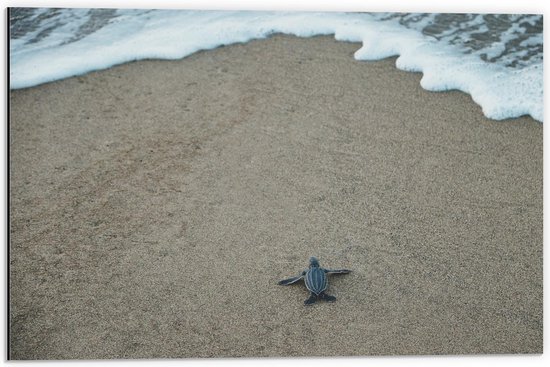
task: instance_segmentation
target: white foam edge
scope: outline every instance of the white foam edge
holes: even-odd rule
[[[334,34],[336,40],[350,42],[361,42],[362,46],[354,55],[356,60],[370,61],[397,56],[396,66],[403,71],[422,72],[421,86],[428,91],[458,90],[470,94],[473,100],[480,105],[485,116],[491,119],[499,120],[528,115],[539,121],[543,121],[543,84],[542,66],[537,65],[518,70],[512,70],[496,64],[487,63],[472,55],[466,55],[422,35],[417,31],[407,29],[392,22],[381,22],[353,14],[329,13],[206,12],[199,11],[173,17],[172,22],[149,22],[145,24],[131,24],[121,26],[121,22],[103,28],[80,41],[56,47],[18,52],[10,56],[10,89],[25,88],[98,70],[110,68],[115,65],[143,59],[181,59],[198,51],[265,38],[276,33],[305,37]],[[112,37],[114,31],[125,35],[118,39]],[[181,21],[187,22],[185,27],[181,27]]]

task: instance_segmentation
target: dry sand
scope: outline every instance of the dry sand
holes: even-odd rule
[[[459,92],[431,93],[420,89],[420,75],[396,70],[393,59],[370,63],[354,61],[352,55],[359,45],[335,42],[330,36],[307,39],[280,36],[203,52],[179,61],[144,61],[11,93],[10,132],[10,359],[75,359],[258,356],[321,356],[407,354],[542,353],[542,125],[529,118],[498,122],[486,119],[468,95]],[[301,272],[313,254],[327,267],[349,267],[354,273],[331,278],[329,290],[339,300],[304,307],[308,295],[303,285],[280,287],[276,281]]]

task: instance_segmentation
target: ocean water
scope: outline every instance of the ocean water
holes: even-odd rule
[[[471,95],[487,117],[496,120],[528,115],[539,121],[543,122],[543,15],[452,14],[356,13],[274,12],[102,9],[11,8],[9,15],[10,45],[10,89],[29,87],[139,59],[181,59],[197,51],[268,37],[273,34],[281,33],[304,37],[319,35],[333,35],[338,40],[363,44],[355,54],[354,59],[368,61],[397,56],[396,66],[405,71],[422,72],[421,87],[431,91],[460,90]]]

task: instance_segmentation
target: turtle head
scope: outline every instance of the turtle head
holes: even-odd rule
[[[318,261],[317,258],[313,257],[310,257],[309,261],[310,263],[309,267],[311,268],[314,267],[318,267],[320,266]]]

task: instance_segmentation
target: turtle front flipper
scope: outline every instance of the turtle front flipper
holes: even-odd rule
[[[286,279],[282,280],[277,283],[280,285],[289,285],[294,283],[302,279],[305,273],[305,272],[299,276]]]
[[[314,304],[317,300],[318,297],[317,296],[315,293],[311,292],[311,294],[309,298],[304,301],[305,306],[306,305],[310,305]]]
[[[333,270],[329,269],[325,269],[325,272],[328,274],[347,274],[351,272],[351,270],[345,269],[339,269]]]

